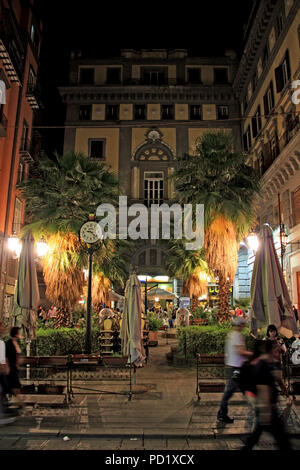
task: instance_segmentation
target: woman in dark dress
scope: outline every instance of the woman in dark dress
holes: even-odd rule
[[[18,372],[20,363],[20,359],[21,351],[18,341],[21,337],[20,328],[18,327],[12,327],[10,333],[10,339],[6,343],[6,355],[8,363],[9,369],[9,373],[7,377],[7,382],[12,394],[16,397],[19,406],[22,407],[24,406],[20,398],[20,394],[21,384],[19,378]]]

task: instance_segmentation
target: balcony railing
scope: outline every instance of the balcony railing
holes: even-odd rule
[[[4,61],[4,66],[9,68],[8,73],[12,80],[13,81],[22,81],[24,64],[25,48],[25,43],[22,32],[21,32],[18,24],[10,10],[7,8],[2,8],[0,20],[0,29],[1,33],[0,38],[3,47],[0,53],[0,58]],[[11,65],[13,66],[14,70],[12,70]]]
[[[37,84],[33,83],[28,83],[27,89],[26,96],[30,104],[33,109],[38,109],[41,105],[41,98],[40,100],[41,93],[40,88]]]
[[[299,118],[298,117],[289,122],[288,128],[274,146],[270,147],[264,151],[262,158],[261,167],[261,175],[263,175],[268,169],[288,144],[295,135],[296,135],[300,128]]]

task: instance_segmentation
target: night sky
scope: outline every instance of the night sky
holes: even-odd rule
[[[64,122],[64,110],[56,86],[68,85],[68,69],[71,50],[83,50],[83,56],[97,58],[118,57],[122,48],[140,49],[145,48],[186,48],[190,56],[223,56],[226,49],[235,49],[240,56],[243,49],[243,27],[249,16],[253,0],[200,1],[196,2],[141,2],[136,4],[131,2],[105,2],[98,0],[71,1],[67,0],[36,0],[43,22],[43,39],[41,51],[40,80],[42,87],[42,99],[44,107],[42,114],[42,123],[51,126],[61,126]],[[43,132],[44,141],[43,146],[48,153],[56,149],[62,152],[63,130],[50,129]]]

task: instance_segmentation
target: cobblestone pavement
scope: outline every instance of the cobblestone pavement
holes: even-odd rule
[[[221,393],[203,393],[198,403],[196,395],[196,367],[177,367],[166,362],[166,354],[170,349],[170,344],[174,344],[176,340],[169,340],[167,345],[165,339],[160,338],[158,347],[150,349],[150,359],[147,366],[137,371],[135,392],[130,402],[126,396],[127,384],[109,381],[92,383],[83,383],[79,386],[90,390],[76,389],[74,399],[67,407],[60,396],[26,396],[26,406],[14,423],[0,427],[0,450],[24,449],[37,450],[97,450],[104,449],[126,450],[130,449],[147,450],[189,449],[196,450],[236,450],[241,447],[243,438],[249,432],[252,422],[249,410],[241,394],[236,393],[230,402],[229,413],[235,420],[233,424],[219,426],[216,419]],[[287,430],[291,436],[294,450],[300,449],[300,401],[296,399],[290,411],[287,421]],[[263,450],[277,449],[271,437],[264,433],[256,449]],[[285,399],[281,399],[280,405],[283,412],[286,408]],[[107,394],[102,391],[114,391],[121,394]],[[70,440],[62,440],[66,435]],[[91,389],[99,391],[93,394]]]

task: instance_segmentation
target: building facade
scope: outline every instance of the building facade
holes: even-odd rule
[[[36,111],[39,107],[39,98],[37,86],[37,81],[41,36],[41,23],[35,11],[34,0],[26,1],[17,0],[13,2],[6,0],[0,0],[0,85],[1,90],[0,103],[0,190],[1,194],[0,219],[0,315],[8,316],[13,304],[13,297],[18,265],[16,257],[9,251],[8,238],[19,234],[23,224],[24,214],[24,203],[16,187],[17,183],[23,181],[28,173],[29,165],[34,159],[33,138],[32,125]]]
[[[122,189],[122,193],[128,196],[128,205],[139,202],[148,206],[152,203],[166,203],[171,205],[175,198],[174,187],[168,176],[172,173],[177,156],[187,152],[193,153],[197,139],[207,130],[229,130],[233,132],[236,142],[237,148],[241,148],[239,117],[239,104],[234,95],[232,86],[238,65],[235,53],[229,52],[225,57],[209,58],[189,57],[184,49],[169,50],[163,49],[141,50],[126,49],[121,51],[121,56],[113,59],[94,60],[86,59],[74,54],[71,61],[69,86],[60,88],[60,93],[66,105],[66,123],[64,151],[82,152],[89,158],[93,158],[106,162],[118,176]],[[154,239],[146,243],[141,243],[138,247],[133,259],[133,264],[141,274],[158,275],[165,275],[164,262],[165,252]]]
[[[262,198],[258,206],[258,224],[268,223],[273,227],[279,255],[281,259],[279,236],[280,224],[284,224],[284,232],[288,235],[286,248],[283,258],[283,267],[293,305],[300,307],[300,138],[299,125],[300,93],[296,93],[300,88],[300,2],[296,0],[275,0],[273,1],[255,1],[245,35],[245,49],[234,82],[234,89],[239,98],[241,114],[241,128],[244,150],[248,152],[248,159],[255,168],[260,171],[262,188]],[[244,283],[250,285],[254,256],[249,249],[247,267],[243,257],[243,269]],[[245,252],[245,246],[241,249]]]

